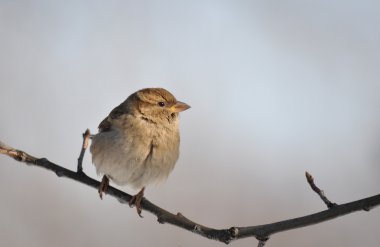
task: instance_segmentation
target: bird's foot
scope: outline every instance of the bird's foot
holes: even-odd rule
[[[103,199],[103,193],[105,193],[106,192],[109,185],[109,180],[107,176],[105,175],[104,175],[98,189],[98,194],[99,192],[100,199]]]
[[[138,215],[142,218],[144,217],[141,214],[142,210],[141,205],[141,201],[144,195],[144,193],[145,187],[143,187],[136,195],[132,196],[132,197],[129,202],[129,206],[132,207],[134,204],[136,207],[136,208]]]

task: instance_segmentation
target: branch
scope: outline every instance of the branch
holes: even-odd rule
[[[338,205],[337,204],[332,202],[329,200],[327,198],[324,193],[324,191],[320,189],[315,185],[313,176],[311,174],[306,171],[305,174],[307,180],[313,191],[317,193],[329,209],[333,207]]]
[[[88,128],[83,135],[83,141],[81,150],[80,154],[78,158],[77,172],[79,173],[83,173],[83,167],[82,165],[85,152],[88,146],[88,144],[91,134],[90,136],[90,131]]]
[[[280,232],[323,222],[329,220],[357,211],[364,210],[368,210],[380,204],[380,194],[374,196],[343,204],[332,206],[327,210],[301,217],[281,221],[263,225],[243,227],[233,227],[222,229],[216,229],[205,226],[190,220],[180,213],[174,214],[163,209],[144,198],[141,203],[143,209],[157,216],[159,223],[168,223],[200,235],[207,238],[223,242],[227,244],[234,240],[249,237],[254,237],[259,240],[259,246],[264,246],[270,235]],[[54,172],[59,177],[65,177],[87,185],[96,189],[100,186],[100,182],[87,176],[82,170],[82,161],[90,136],[88,129],[83,135],[84,140],[83,143],[81,153],[78,159],[78,168],[77,172],[69,170],[50,161],[45,158],[37,158],[30,155],[23,151],[15,149],[0,142],[0,153],[16,159],[18,161],[44,168]],[[109,186],[106,193],[115,198],[120,202],[128,204],[132,196],[113,187]],[[308,180],[310,185],[317,192],[312,185],[315,183]]]

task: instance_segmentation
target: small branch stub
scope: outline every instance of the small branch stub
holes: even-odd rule
[[[231,227],[229,230],[230,234],[232,238],[236,238],[237,237],[239,233],[239,229],[236,227]]]
[[[313,176],[309,173],[306,170],[305,174],[307,181],[314,192],[316,192],[320,197],[329,209],[330,208],[331,208],[338,205],[338,204],[332,202],[325,196],[324,191],[320,189],[315,185]]]
[[[266,243],[266,239],[265,241],[261,241],[261,239],[258,243],[258,247],[264,247]]]
[[[83,141],[81,150],[80,154],[78,158],[77,171],[79,173],[83,173],[83,165],[82,165],[85,152],[88,146],[89,141],[91,134],[89,129],[86,129],[85,133],[83,133]]]

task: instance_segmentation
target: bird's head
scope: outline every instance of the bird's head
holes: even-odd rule
[[[162,88],[147,88],[138,91],[132,95],[133,107],[141,114],[146,118],[151,121],[159,123],[161,122],[165,123],[169,122],[170,123],[175,121],[178,117],[179,112],[185,111],[191,107],[187,104],[177,100],[170,92]]]

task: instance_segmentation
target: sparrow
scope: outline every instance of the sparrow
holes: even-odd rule
[[[188,104],[179,101],[168,91],[162,88],[144,88],[132,94],[123,102],[112,110],[108,116],[98,125],[99,132],[92,137],[90,151],[92,155],[92,161],[98,174],[103,176],[98,192],[101,199],[106,191],[110,180],[117,185],[122,186],[128,186],[140,191],[128,202],[130,206],[135,205],[139,216],[141,217],[141,201],[144,195],[145,186],[152,184],[156,184],[167,179],[168,176],[173,169],[179,157],[179,145],[180,141],[179,128],[179,113],[190,108]]]

